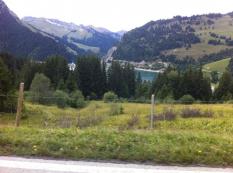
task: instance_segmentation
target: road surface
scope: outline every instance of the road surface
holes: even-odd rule
[[[126,164],[101,163],[94,162],[74,161],[60,161],[50,160],[34,159],[30,159],[11,157],[0,157],[0,173],[233,173],[233,169],[227,168],[226,169],[220,168],[215,168],[193,167],[188,167],[166,166],[150,166],[146,165]]]

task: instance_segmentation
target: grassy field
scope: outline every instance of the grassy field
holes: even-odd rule
[[[228,67],[229,63],[231,58],[226,58],[228,59],[225,59],[211,63],[204,65],[203,70],[207,72],[216,71],[221,73],[221,74],[225,72],[227,67]]]
[[[202,57],[207,54],[217,53],[228,48],[232,48],[230,46],[222,45],[215,46],[211,45],[210,45],[204,41],[204,42],[196,44],[193,44],[191,48],[189,49],[183,48],[179,48],[166,51],[163,52],[163,54],[168,55],[176,55],[178,59],[179,58],[181,59],[187,57],[193,57],[195,59],[200,59],[198,58]]]
[[[204,55],[208,55],[214,53],[221,52],[219,51],[224,50],[227,48],[233,48],[232,46],[220,45],[212,46],[214,45],[209,45],[208,42],[210,39],[214,39],[210,36],[210,32],[220,35],[228,37],[233,37],[233,31],[232,18],[228,15],[224,15],[223,17],[216,19],[212,19],[215,23],[211,26],[207,26],[202,23],[201,25],[192,25],[192,26],[195,30],[195,34],[199,36],[201,40],[201,43],[195,44],[193,44],[191,48],[187,50],[185,49],[187,48],[181,48],[165,51],[162,53],[166,55],[171,55],[171,54],[175,55],[179,58],[185,58],[186,56],[190,56],[196,59],[198,59],[204,56]],[[202,17],[201,21],[205,21],[209,20],[205,17]]]
[[[191,105],[169,105],[161,104],[156,106],[156,111],[162,118],[155,121],[153,130],[149,129],[150,120],[149,122],[150,104],[121,103],[113,104],[94,101],[89,103],[87,107],[80,110],[69,108],[63,109],[59,109],[55,106],[43,106],[26,103],[23,117],[20,128],[14,128],[14,115],[10,114],[0,114],[0,155],[37,156],[43,156],[74,159],[115,160],[147,162],[165,164],[200,165],[217,166],[233,166],[233,104],[199,105],[200,104]],[[201,112],[202,117],[182,118],[182,112],[187,109]],[[171,119],[166,118],[165,112],[171,112],[177,116]]]

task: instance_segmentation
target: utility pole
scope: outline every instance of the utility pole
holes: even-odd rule
[[[155,95],[153,94],[151,98],[151,115],[150,119],[151,123],[150,124],[150,128],[153,129],[154,119],[154,111],[155,99]]]
[[[15,126],[18,127],[19,127],[21,116],[23,107],[23,103],[24,89],[24,83],[20,83],[19,92],[18,101],[17,110],[16,119]]]

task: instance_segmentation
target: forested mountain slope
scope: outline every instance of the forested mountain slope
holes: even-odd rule
[[[42,60],[51,55],[59,54],[65,57],[70,61],[77,55],[73,52],[68,50],[68,48],[58,41],[46,35],[43,35],[32,28],[28,27],[22,22],[20,20],[13,12],[11,12],[4,2],[0,0],[0,51],[4,52],[8,52],[18,57],[30,57],[38,60]]]
[[[116,59],[120,59],[134,61],[148,60],[161,59],[171,61],[181,61],[187,59],[192,59],[204,62],[209,62],[233,56],[233,13],[227,14],[216,14],[200,15],[189,17],[185,17],[177,16],[171,19],[165,20],[151,21],[143,26],[127,32],[123,37],[121,42],[118,46],[118,50],[113,54]]]

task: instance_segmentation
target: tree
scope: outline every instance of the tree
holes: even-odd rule
[[[109,69],[108,70],[108,84],[109,90],[113,91],[115,93],[119,96],[122,97],[127,97],[128,95],[128,88],[126,88],[126,86],[123,75],[123,70],[119,62],[113,61]]]
[[[190,95],[195,98],[194,99],[207,101],[211,99],[212,95],[211,87],[210,82],[208,79],[204,78],[204,76],[202,72],[202,69],[197,70],[193,69],[190,67],[189,69],[182,73],[178,72],[174,69],[167,69],[163,74],[159,74],[157,79],[153,82],[152,89],[152,93],[156,93],[155,94],[158,98],[163,99],[167,98],[167,97],[176,99],[176,100],[180,98],[184,95]]]
[[[11,73],[9,71],[7,67],[3,62],[1,58],[0,59],[0,111],[8,112],[10,111],[14,111],[15,109],[16,101],[16,97],[14,97],[14,85],[12,79]]]
[[[30,97],[32,102],[34,102],[42,104],[50,104],[53,100],[51,99],[52,93],[51,83],[49,79],[44,74],[38,73],[37,73],[34,78],[31,85],[30,90]]]
[[[219,82],[219,76],[217,71],[212,71],[211,74],[211,82],[215,84]]]
[[[232,95],[233,97],[233,78],[230,73],[231,72],[226,71],[222,76],[222,78],[220,80],[219,85],[214,94],[215,95],[215,99],[220,100],[229,100],[233,98]]]
[[[122,97],[127,98],[135,96],[136,81],[135,80],[135,72],[133,67],[128,63],[121,65],[119,62],[113,61],[108,71],[108,84],[109,90],[113,91],[114,92],[119,96]]]
[[[105,93],[103,98],[104,102],[108,103],[109,102],[113,102],[117,101],[118,97],[115,93],[110,91],[110,92]]]
[[[0,58],[3,62],[7,68],[10,74],[10,77],[12,82],[14,86],[18,85],[20,77],[20,73],[19,72],[21,68],[23,63],[24,63],[24,59],[18,59],[14,57],[7,53],[1,53],[0,56]]]
[[[90,96],[95,94],[97,97],[98,98],[102,98],[103,95],[105,90],[106,90],[105,85],[105,79],[104,74],[105,76],[103,69],[101,65],[100,59],[97,58],[92,56],[88,56],[90,57],[82,57],[78,58],[76,66],[76,79],[78,84],[78,88],[81,90],[85,97]]]
[[[232,76],[233,76],[233,58],[231,58],[228,68]]]
[[[65,83],[63,79],[60,79],[60,80],[57,86],[57,90],[64,91],[66,91],[67,88]]]
[[[185,95],[183,96],[179,99],[180,103],[185,104],[193,104],[195,100],[191,95]]]
[[[47,59],[46,60],[44,66],[44,74],[50,79],[51,83],[54,88],[57,88],[59,81],[62,80],[66,81],[68,77],[69,71],[68,63],[67,62],[65,58],[57,56],[53,56],[55,57],[50,57]]]
[[[25,62],[22,68],[21,75],[22,78],[24,82],[24,86],[25,90],[29,90],[33,79],[36,73],[43,73],[44,68],[44,64],[42,63],[37,62],[30,60],[29,60]]]
[[[135,94],[136,83],[135,74],[134,67],[128,63],[126,63],[124,67],[123,74],[124,75],[124,79],[126,83],[128,90],[129,97],[134,96]]]
[[[81,91],[77,90],[75,91],[70,94],[69,101],[69,105],[74,108],[81,108],[85,106],[85,102],[84,97]]]
[[[66,86],[65,87],[69,94],[70,93],[76,91],[78,88],[77,83],[75,77],[75,75],[73,71],[70,71],[68,78],[66,82]]]
[[[63,91],[57,90],[57,92],[56,90],[54,94],[55,100],[56,105],[60,108],[65,108],[67,106],[68,98],[68,94]]]
[[[149,81],[144,81],[140,83],[137,83],[135,94],[135,98],[139,99],[146,100],[150,98],[150,95],[152,83]]]

